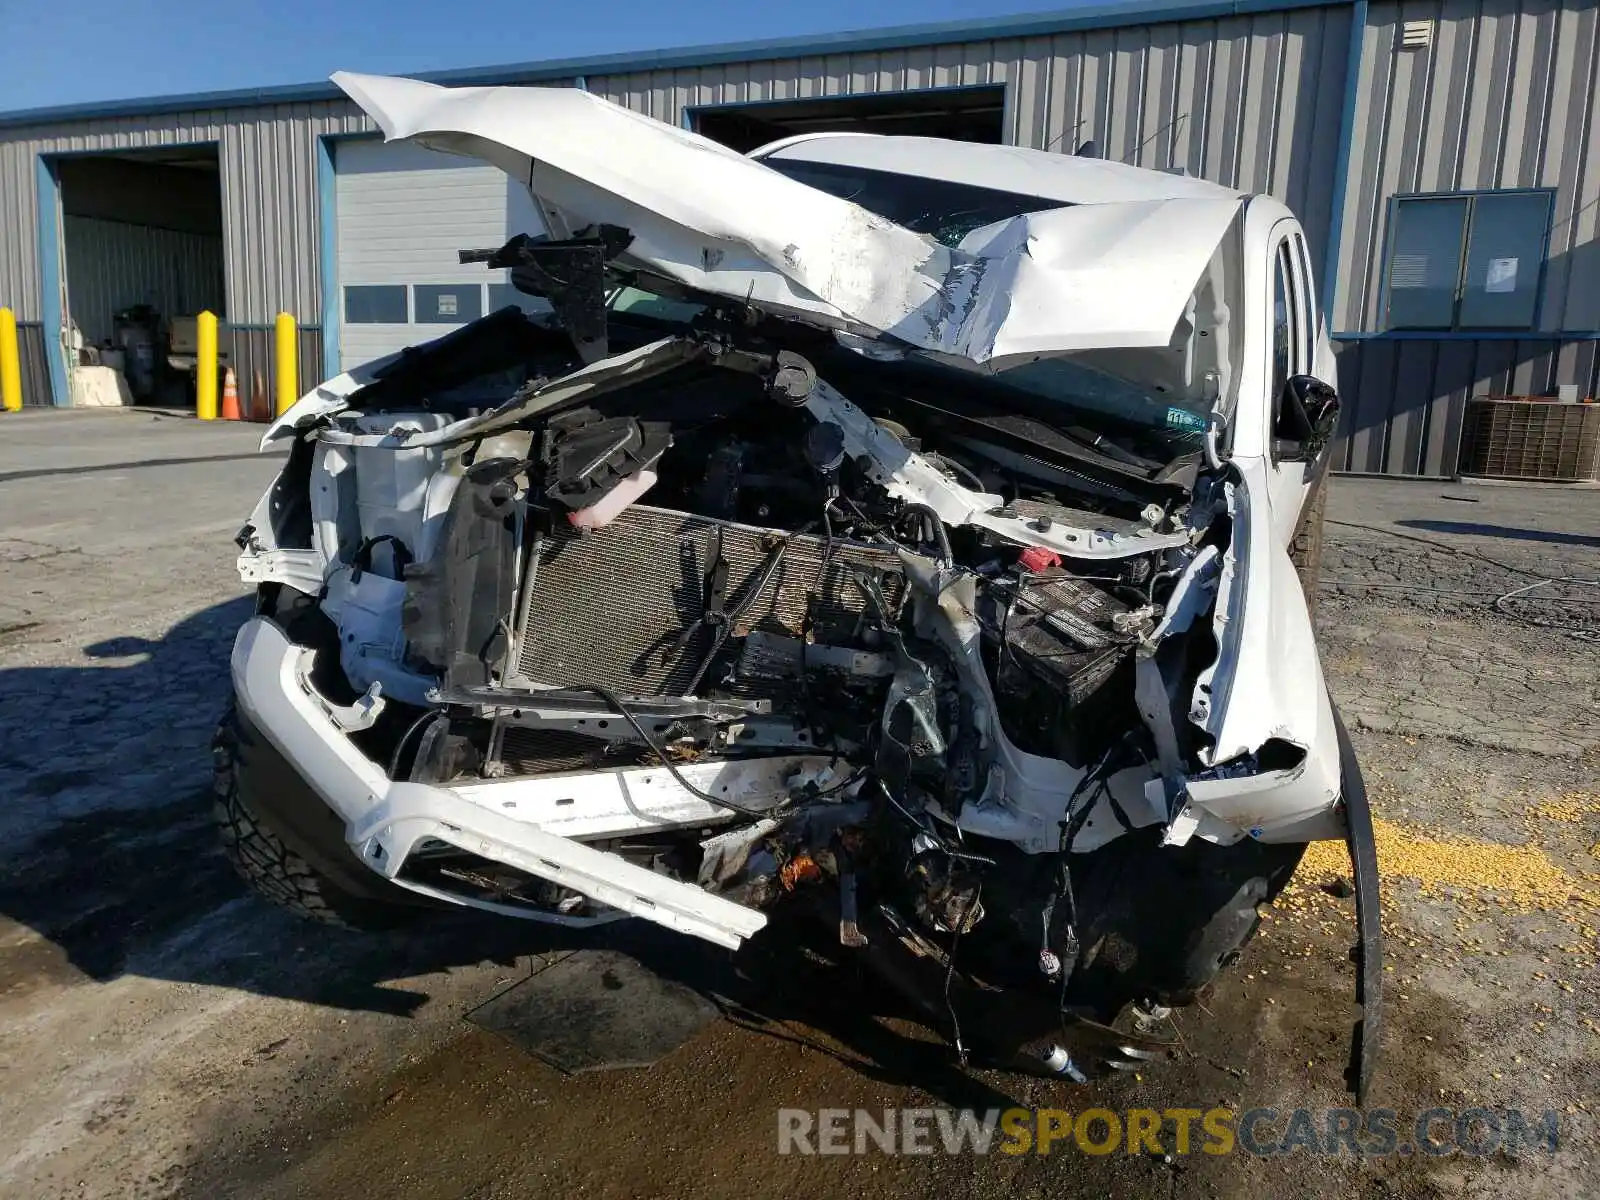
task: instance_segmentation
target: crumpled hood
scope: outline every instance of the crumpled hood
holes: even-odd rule
[[[1048,209],[979,228],[954,249],[789,177],[699,135],[659,122],[577,89],[497,87],[448,88],[409,79],[340,72],[331,78],[373,117],[388,137],[493,163],[530,187],[556,237],[602,222],[627,228],[634,237],[621,261],[696,290],[751,304],[781,316],[871,335],[888,335],[927,351],[996,368],[1037,357],[1100,347],[1168,346],[1190,295],[1239,208],[1237,198],[1179,198]]]

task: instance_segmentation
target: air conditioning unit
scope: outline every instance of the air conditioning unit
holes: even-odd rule
[[[1403,23],[1401,34],[1401,48],[1408,51],[1428,48],[1431,44],[1434,26],[1433,20],[1408,20]]]

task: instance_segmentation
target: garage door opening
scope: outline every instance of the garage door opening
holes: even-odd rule
[[[190,408],[194,399],[194,316],[206,309],[225,319],[225,276],[219,165],[215,144],[68,157],[58,160],[65,269],[65,328],[69,383],[74,404],[137,403]]]
[[[1001,85],[951,88],[698,108],[689,111],[693,129],[744,154],[772,141],[804,133],[848,131],[935,137],[994,144],[1004,142],[1005,87]]]

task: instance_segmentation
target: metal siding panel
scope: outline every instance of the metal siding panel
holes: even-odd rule
[[[1519,341],[1512,344],[1517,348],[1511,383],[1512,394],[1519,395],[1541,396],[1549,394],[1555,344],[1547,341]]]
[[[1338,283],[1333,324],[1334,330],[1359,330],[1372,328],[1367,311],[1370,296],[1376,291],[1374,262],[1382,234],[1380,217],[1384,198],[1379,185],[1385,146],[1383,129],[1388,119],[1390,76],[1393,63],[1392,45],[1397,35],[1398,6],[1373,4],[1369,9],[1367,29],[1362,41],[1356,115],[1352,130],[1345,211],[1340,233]]]
[[[1178,105],[1188,114],[1175,139],[1176,164],[1192,174],[1204,176],[1206,149],[1209,127],[1209,83],[1216,46],[1207,29],[1204,33],[1193,27],[1185,27],[1193,31],[1184,37],[1178,65],[1179,78]]]
[[[1084,138],[1084,114],[1081,101],[1084,65],[1084,41],[1081,35],[1066,35],[1054,40],[1055,56],[1052,61],[1051,72],[1052,109],[1051,136],[1045,147],[1071,155]]]
[[[1471,395],[1477,396],[1510,394],[1516,343],[1508,340],[1494,340],[1473,342],[1477,352],[1474,380]]]
[[[1180,79],[1182,26],[1165,24],[1150,29],[1146,53],[1142,97],[1143,118],[1139,132],[1139,151],[1132,161],[1141,166],[1164,170],[1174,165],[1174,145],[1175,123],[1178,118],[1177,96]]]
[[[1526,0],[1524,20],[1533,29],[1524,31],[1521,41],[1523,61],[1518,65],[1518,76],[1529,79],[1522,119],[1522,149],[1515,177],[1524,184],[1542,179],[1544,161],[1551,137],[1549,118],[1555,92],[1566,85],[1555,71],[1554,55],[1560,11],[1560,0]]]
[[[1431,88],[1426,100],[1428,107],[1423,141],[1419,149],[1418,188],[1425,191],[1451,190],[1457,187],[1463,152],[1461,114],[1465,109],[1473,87],[1474,76],[1472,69],[1475,21],[1448,20],[1436,22],[1434,45],[1430,52],[1433,58]]]
[[[1344,111],[1345,74],[1353,12],[1352,8],[1320,9],[1318,27],[1306,34],[1309,44],[1302,61],[1316,66],[1313,72],[1302,71],[1296,82],[1296,132],[1290,160],[1300,163],[1299,194],[1293,204],[1304,224],[1318,275],[1325,269],[1339,159],[1339,131]],[[1310,14],[1296,14],[1307,20]]]
[[[1357,399],[1352,418],[1350,470],[1367,473],[1383,472],[1385,442],[1395,399],[1395,371],[1399,342],[1378,340],[1364,344]]]
[[[1143,86],[1145,58],[1149,37],[1148,29],[1134,27],[1116,30],[1113,35],[1111,87],[1106,121],[1108,132],[1104,152],[1107,157],[1120,162],[1132,162],[1138,150],[1143,122]]]
[[[0,144],[0,304],[13,308],[19,322],[40,321],[43,315],[42,288],[37,235],[38,221],[35,179],[35,143],[30,140]]]
[[[1574,38],[1575,68],[1571,86],[1572,113],[1561,132],[1563,139],[1563,182],[1558,195],[1556,236],[1564,235],[1551,250],[1564,277],[1564,292],[1556,311],[1541,314],[1542,327],[1600,331],[1600,162],[1595,161],[1600,154],[1600,13],[1592,6],[1580,11]],[[1563,211],[1570,212],[1562,228]]]
[[[1393,143],[1397,139],[1400,152],[1386,154],[1388,169],[1382,183],[1385,195],[1418,191],[1429,108],[1427,98],[1432,83],[1434,60],[1431,52],[1406,52],[1397,50],[1390,92],[1391,125],[1385,132],[1386,139]],[[1416,19],[1433,19],[1437,7],[1428,0],[1412,0],[1401,5],[1399,16],[1401,22]]]
[[[1297,147],[1295,134],[1299,114],[1314,107],[1314,98],[1298,94],[1298,82],[1308,66],[1315,72],[1316,58],[1309,54],[1307,40],[1302,26],[1294,20],[1299,14],[1276,14],[1282,21],[1282,28],[1274,34],[1270,63],[1262,63],[1263,71],[1271,70],[1272,80],[1267,115],[1271,151],[1266,166],[1269,192],[1285,201],[1304,219],[1294,157],[1297,148],[1302,154],[1307,147]],[[1313,11],[1309,14],[1313,19],[1319,15]]]
[[[1046,147],[1052,137],[1051,123],[1053,98],[1051,87],[1052,64],[1048,39],[1031,39],[1021,44],[1008,98],[1012,114],[1012,135],[1016,144],[1037,149]]]
[[[1352,433],[1356,410],[1360,400],[1360,386],[1361,364],[1367,341],[1346,341],[1334,343],[1337,391],[1341,399],[1342,411],[1330,453],[1330,470],[1349,471],[1352,452]]]
[[[1461,180],[1461,186],[1468,188],[1493,188],[1497,183],[1499,155],[1505,124],[1506,93],[1512,84],[1509,71],[1511,50],[1515,35],[1514,11],[1505,6],[1486,4],[1481,14],[1473,71],[1478,81],[1465,114],[1469,135],[1465,141]]]
[[[52,399],[43,328],[38,322],[18,323],[19,362],[23,405],[40,407],[52,405]]]
[[[1239,186],[1252,192],[1271,192],[1271,169],[1274,137],[1278,124],[1275,106],[1280,54],[1282,50],[1280,31],[1262,31],[1244,41],[1244,56],[1239,75],[1241,136],[1238,162]]]
[[[1458,473],[1460,441],[1467,400],[1472,390],[1476,351],[1472,343],[1456,340],[1437,341],[1432,390],[1433,396],[1422,473],[1437,476],[1450,476]]]
[[[1396,343],[1398,349],[1384,469],[1389,474],[1421,474],[1424,457],[1424,445],[1434,378],[1436,343],[1429,341],[1404,341]]]
[[[1374,214],[1387,213],[1387,198],[1397,193],[1415,191],[1415,165],[1422,132],[1427,80],[1427,57],[1412,53],[1393,52],[1386,94],[1388,119],[1381,132],[1379,169],[1374,181]],[[1386,230],[1381,219],[1374,221],[1368,232],[1369,264],[1366,280],[1367,306],[1363,315],[1367,328],[1380,328],[1382,317],[1378,310],[1383,267],[1381,261]],[[1396,12],[1391,46],[1398,46],[1399,26],[1412,15],[1412,7],[1402,4]]]

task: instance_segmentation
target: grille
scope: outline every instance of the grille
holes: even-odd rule
[[[713,643],[715,633],[705,625],[695,630],[679,652],[671,652],[683,632],[703,615],[706,577],[716,529],[721,529],[721,554],[729,569],[723,609],[734,612],[767,571],[771,531],[647,506],[633,506],[608,527],[582,535],[563,528],[543,540],[517,659],[522,681],[553,685],[601,684],[625,696],[683,695]],[[809,607],[815,640],[832,644],[858,642],[868,605],[852,574],[864,566],[882,572],[884,592],[891,603],[898,603],[905,589],[899,561],[892,551],[835,539],[824,565],[824,539],[809,535],[793,535],[772,578],[734,628],[721,656],[725,664],[737,661],[738,640],[751,630],[800,637]],[[720,662],[697,690],[756,697],[793,684],[769,679],[714,687],[728,672]]]

